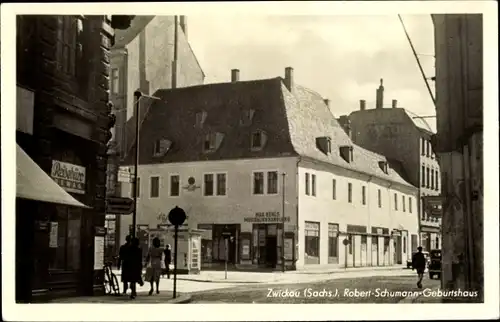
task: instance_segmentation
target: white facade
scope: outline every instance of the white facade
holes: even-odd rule
[[[145,225],[154,230],[160,225],[168,223],[167,215],[174,206],[182,207],[188,216],[187,225],[191,229],[202,228],[198,225],[239,225],[235,232],[232,257],[236,264],[261,264],[262,260],[256,259],[269,249],[269,242],[276,243],[278,263],[281,256],[281,237],[280,225],[284,209],[286,239],[285,244],[285,254],[288,263],[299,269],[323,266],[356,266],[405,264],[411,253],[411,245],[409,237],[398,247],[392,237],[386,261],[373,261],[370,253],[363,259],[358,255],[349,254],[346,262],[346,247],[342,244],[348,225],[366,226],[366,233],[371,233],[371,227],[385,227],[391,234],[396,228],[409,236],[418,235],[417,189],[376,178],[330,165],[326,168],[302,164],[297,157],[193,162],[147,165],[139,166],[140,194],[138,200],[137,225]],[[310,264],[305,260],[306,244],[306,222],[319,222],[319,264]],[[328,223],[338,224],[340,233],[337,238],[338,258],[336,262],[329,261]],[[226,181],[225,189],[219,189],[221,196],[217,196],[217,184],[214,185],[214,196],[204,196],[206,184],[204,178],[206,174],[212,174],[215,182],[218,174]],[[306,195],[305,173],[314,174],[316,179],[315,196]],[[264,194],[255,195],[254,184],[255,173],[264,173]],[[133,216],[120,216],[122,229],[120,239],[124,240]],[[151,177],[159,177],[159,197],[151,197]],[[171,176],[177,176],[180,180],[179,196],[172,196]],[[355,235],[353,254],[361,254],[360,236]],[[222,248],[214,244],[211,256],[221,258]],[[131,184],[123,184],[123,196],[131,196]],[[348,183],[352,183],[352,203],[348,201]],[[362,186],[366,186],[366,205],[362,204]],[[336,179],[336,199],[333,199],[333,179]],[[262,227],[256,224],[268,224],[267,233],[261,232]],[[398,211],[394,207],[394,192],[398,197]],[[195,185],[188,185],[188,178],[195,178]],[[379,188],[382,196],[382,205],[378,206]],[[367,236],[368,248],[370,252],[371,237]],[[405,196],[405,212],[402,205],[402,196]],[[400,255],[394,256],[394,249],[399,249]],[[408,204],[411,197],[412,213]],[[283,194],[283,172],[285,177]]]

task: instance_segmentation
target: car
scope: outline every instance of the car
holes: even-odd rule
[[[439,280],[441,276],[441,267],[442,253],[440,249],[435,249],[430,251],[429,256],[430,261],[428,265],[429,278],[432,279],[436,276],[437,276]]]
[[[413,256],[418,252],[416,251],[412,253],[412,257],[408,259],[407,260],[407,268],[409,269],[413,268],[412,263]],[[422,251],[426,259],[427,263],[426,267],[429,263],[429,252],[425,251]]]

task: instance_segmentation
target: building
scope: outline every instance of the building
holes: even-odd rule
[[[120,196],[119,185],[117,185],[117,171],[120,160],[124,158],[135,138],[135,121],[134,92],[139,90],[147,96],[161,89],[190,86],[203,84],[205,75],[188,41],[187,16],[136,16],[128,29],[117,30],[115,34],[115,42],[111,50],[111,72],[110,83],[113,112],[116,116],[116,124],[112,131],[113,135],[109,150],[108,175],[108,196]],[[116,223],[116,215],[107,215],[106,225],[108,229],[106,243],[107,257],[111,258],[118,253],[118,245],[124,241],[117,239],[120,234],[116,232],[121,228]],[[141,99],[140,106],[141,123],[143,117],[153,100],[145,96]]]
[[[16,302],[42,301],[53,297],[73,295],[91,295],[104,292],[103,281],[103,261],[101,243],[104,233],[104,211],[106,187],[106,144],[110,137],[111,118],[110,114],[108,74],[109,70],[109,49],[114,33],[109,16],[95,16],[17,15],[17,129],[16,133],[17,149],[16,246]],[[129,18],[121,17],[122,25]]]
[[[439,196],[441,192],[440,169],[436,155],[431,145],[431,138],[434,133],[425,119],[404,108],[398,107],[398,101],[393,99],[390,107],[384,107],[384,91],[383,80],[376,92],[376,101],[375,108],[367,109],[365,100],[361,100],[359,110],[353,112],[348,116],[341,116],[338,122],[349,125],[353,141],[358,145],[370,150],[384,155],[390,159],[399,161],[411,184],[419,188],[418,209],[420,221],[420,231],[421,245],[425,250],[440,249],[442,244],[441,231],[441,211],[440,207],[430,208],[423,204],[426,196]]]
[[[483,14],[437,14],[432,16],[434,27],[436,59],[436,91],[437,135],[433,141],[442,170],[443,194],[443,246],[442,289],[447,290],[460,290],[479,291],[479,296],[462,300],[469,302],[484,303],[484,256],[491,256],[484,253],[484,216],[483,161]],[[451,298],[446,302],[456,302],[463,299]]]
[[[285,77],[250,81],[239,81],[239,70],[233,70],[231,82],[157,91],[160,101],[154,102],[146,116],[140,133],[138,181],[138,229],[163,237],[169,211],[176,206],[183,208],[188,216],[186,227],[193,229],[204,229],[201,253],[205,267],[225,261],[225,247],[222,233],[225,229],[231,232],[227,259],[240,268],[280,267],[283,252],[285,256],[287,269],[405,264],[411,256],[411,245],[418,245],[417,189],[401,177],[384,157],[355,145],[339,125],[325,101],[319,94],[294,83],[292,68],[286,68]],[[131,184],[123,184],[123,196],[131,196]],[[131,216],[121,216],[122,225],[131,227]],[[128,155],[123,166],[131,166],[135,159]],[[344,240],[350,241],[349,246],[344,245]],[[282,222],[285,232],[282,236]]]

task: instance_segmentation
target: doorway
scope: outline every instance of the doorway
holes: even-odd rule
[[[274,268],[277,266],[278,260],[278,237],[281,233],[281,230],[279,229],[277,224],[254,224],[253,228],[254,240],[254,262],[258,263],[259,266]]]
[[[266,246],[267,250],[266,255],[266,266],[270,267],[275,268],[277,263],[277,240],[276,236],[267,236],[266,241]]]

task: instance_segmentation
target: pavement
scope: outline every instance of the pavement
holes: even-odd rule
[[[149,296],[147,292],[138,292],[138,296],[134,299],[132,299],[126,295],[112,295],[98,296],[76,297],[57,299],[51,301],[51,303],[72,304],[88,303],[89,304],[97,303],[104,304],[182,304],[191,302],[191,294],[183,294],[177,293],[175,300],[173,297],[173,293],[169,292],[160,292],[160,294],[154,294]]]

